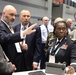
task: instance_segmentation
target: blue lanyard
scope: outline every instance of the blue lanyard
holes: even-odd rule
[[[60,48],[60,47],[56,50],[55,55],[57,55],[58,51],[59,53]],[[53,46],[50,50],[50,55],[52,52]]]
[[[57,55],[58,51],[59,53],[60,48],[60,47],[56,50],[55,55]]]
[[[51,47],[50,52],[51,55],[52,51],[53,47]]]

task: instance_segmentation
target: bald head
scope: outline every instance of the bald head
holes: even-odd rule
[[[66,22],[72,22],[72,19],[69,18],[69,20],[68,18]]]
[[[14,22],[16,14],[17,14],[17,12],[14,6],[10,5],[6,5],[3,10],[2,15],[2,20],[3,20],[9,25],[10,25]]]
[[[43,20],[49,20],[49,18],[47,17],[43,17]]]
[[[15,10],[16,11],[15,7],[11,5],[6,5],[3,10],[3,12],[6,12],[10,10]]]
[[[30,16],[30,11],[28,10],[23,10],[20,12],[20,16],[21,15],[25,13],[28,13]]]
[[[49,21],[49,18],[47,17],[43,17],[43,21],[44,25],[48,25]]]
[[[66,22],[69,28],[71,26],[73,21],[72,22],[72,18],[71,20],[70,18],[66,20]]]
[[[23,26],[24,24],[24,26],[28,24],[30,21],[30,19],[31,15],[29,10],[22,10],[20,14],[20,19]]]

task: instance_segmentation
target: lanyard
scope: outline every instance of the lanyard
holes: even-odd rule
[[[55,55],[57,55],[58,51],[59,53],[60,48],[60,47],[56,50]],[[50,52],[51,55],[52,51],[53,47],[51,47]]]

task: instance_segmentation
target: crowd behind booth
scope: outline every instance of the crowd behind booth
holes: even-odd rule
[[[36,70],[40,69],[40,70],[48,68],[45,66],[47,66],[46,63],[52,63],[52,68],[53,66],[53,64],[65,64],[66,66],[65,73],[70,74],[74,74],[76,70],[76,32],[76,24],[72,29],[71,27],[72,23],[72,19],[70,19],[70,18],[65,21],[63,18],[59,17],[58,17],[54,20],[53,24],[49,23],[49,18],[46,16],[44,16],[42,20],[43,24],[39,25],[36,24],[38,23],[33,24],[30,22],[31,16],[30,10],[22,9],[19,16],[20,21],[19,24],[15,25],[12,25],[15,20],[17,13],[17,11],[15,7],[11,5],[6,5],[3,9],[1,18],[0,23],[0,46],[1,44],[0,53],[0,74],[3,75],[12,75],[13,71],[14,73],[19,72]],[[49,68],[49,71],[52,72],[52,70],[53,69]]]

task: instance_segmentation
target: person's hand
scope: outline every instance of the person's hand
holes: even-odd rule
[[[13,64],[12,63],[13,72],[16,71],[16,66]]]
[[[28,49],[28,45],[23,43],[22,41],[20,44],[23,51],[27,51]]]
[[[33,70],[37,70],[38,66],[37,64],[33,64]]]
[[[28,35],[36,31],[37,30],[33,29],[37,24],[38,23],[34,24],[29,27],[23,31],[23,36]]]
[[[11,64],[13,69],[12,73],[13,72],[16,71],[16,66],[10,62],[8,63]]]
[[[71,75],[75,73],[75,69],[71,66],[67,66],[69,67],[66,67],[66,74],[71,74]]]

